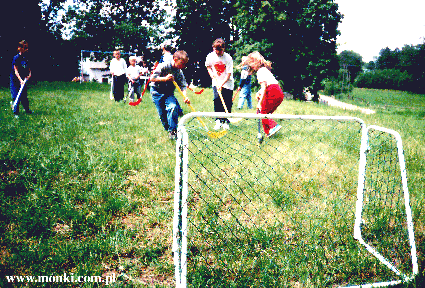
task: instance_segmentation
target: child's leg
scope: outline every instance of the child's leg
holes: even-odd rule
[[[22,105],[24,109],[27,113],[29,113],[31,112],[29,108],[28,91],[26,86],[25,86],[21,93],[20,99],[19,101]]]
[[[140,99],[142,97],[141,92],[141,84],[140,82],[136,82],[135,88],[135,92],[137,96],[137,99]]]
[[[227,113],[231,113],[233,101],[232,102],[233,95],[233,91],[225,88],[222,88],[221,93],[222,96],[227,109]],[[214,104],[215,112],[226,112],[226,110],[224,107],[220,97],[217,92],[218,98],[214,98]],[[229,123],[230,121],[226,118],[222,118],[219,120],[223,123]]]
[[[167,119],[167,115],[165,107],[165,98],[164,94],[161,94],[157,92],[156,91],[154,88],[151,88],[152,101],[153,101],[155,105],[161,122],[165,130],[168,131],[169,129],[168,121]]]
[[[134,92],[135,94],[134,88],[135,88],[131,81],[128,81],[128,96],[130,101],[134,101]]]
[[[179,112],[181,108],[177,100],[174,95],[170,95],[165,98],[165,108],[167,116],[168,128],[169,132],[178,130],[177,129]]]
[[[242,109],[245,101],[245,96],[243,92],[243,89],[241,89],[241,90],[238,103],[237,108],[238,109]]]
[[[12,100],[12,106],[13,112],[15,115],[19,114],[19,103],[15,106],[17,107],[13,107],[13,103],[15,102],[20,87],[17,87],[16,83],[12,80],[14,79],[10,79],[10,89]]]
[[[279,85],[275,84],[277,85],[271,85],[267,87],[261,107],[261,114],[269,114],[273,113],[282,102],[283,100],[283,93]],[[268,135],[270,131],[270,129],[274,128],[277,124],[273,119],[262,119],[263,128],[265,133]]]
[[[247,88],[247,92],[246,97],[247,105],[248,109],[252,109],[253,108],[252,104],[251,89],[251,85],[248,85]]]
[[[214,98],[213,102],[214,106],[214,112],[225,112],[225,110],[222,103],[216,87],[213,87]],[[215,120],[220,120],[221,123],[224,119],[225,118],[223,118],[218,118]]]

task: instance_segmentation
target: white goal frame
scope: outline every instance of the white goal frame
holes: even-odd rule
[[[399,133],[393,130],[373,125],[367,126],[361,118],[345,116],[290,115],[282,114],[272,114],[236,113],[195,112],[184,115],[181,119],[178,126],[178,137],[176,145],[176,157],[175,180],[173,232],[173,257],[175,268],[175,275],[176,287],[182,288],[187,286],[187,235],[188,224],[187,220],[188,212],[187,202],[188,198],[188,173],[189,154],[188,150],[189,140],[185,124],[196,117],[215,118],[274,119],[280,119],[289,120],[293,119],[308,120],[329,120],[358,122],[361,127],[361,139],[359,155],[359,162],[357,196],[353,237],[366,248],[366,250],[379,260],[380,263],[384,265],[402,279],[402,280],[364,284],[356,286],[344,286],[347,287],[386,287],[408,282],[413,280],[418,273],[418,264],[411,207],[407,182],[407,177],[401,137]],[[361,227],[364,202],[364,195],[367,155],[369,151],[369,131],[376,130],[390,134],[395,138],[397,145],[397,150],[401,175],[402,186],[406,216],[408,237],[410,248],[410,255],[412,263],[412,271],[411,275],[406,275],[401,272],[393,265],[373,247],[366,243],[362,236]]]

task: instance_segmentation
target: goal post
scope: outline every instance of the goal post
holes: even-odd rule
[[[373,287],[393,285],[412,280],[418,272],[414,233],[401,138],[397,132],[376,126],[367,126],[360,118],[339,116],[294,115],[238,113],[229,114],[195,112],[183,116],[179,123],[176,151],[173,234],[173,247],[176,287],[238,287],[242,286],[295,287]],[[283,127],[280,131],[260,144],[258,140],[258,120],[271,117]],[[243,119],[225,131],[210,133],[216,119],[222,117]]]

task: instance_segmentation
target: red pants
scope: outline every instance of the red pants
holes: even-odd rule
[[[278,84],[274,84],[267,86],[262,102],[260,114],[270,114],[274,112],[278,107],[282,103],[284,96],[283,92]],[[268,136],[270,129],[274,128],[278,124],[272,119],[262,119],[262,123],[264,131]]]

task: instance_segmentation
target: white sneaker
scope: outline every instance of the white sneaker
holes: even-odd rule
[[[220,121],[221,120],[216,120],[216,122],[214,123],[216,123],[214,127],[214,130],[219,130],[220,129],[222,125]]]
[[[276,125],[275,127],[270,130],[268,135],[266,136],[269,137],[270,137],[280,130],[282,127],[281,125]]]
[[[222,127],[224,130],[228,130],[230,128],[228,124],[229,123],[224,123],[223,122]]]

